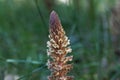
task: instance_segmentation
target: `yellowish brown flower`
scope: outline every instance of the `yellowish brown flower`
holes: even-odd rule
[[[70,41],[66,35],[65,36],[65,32],[62,26],[58,16],[56,12],[54,11],[52,11],[50,15],[49,27],[49,31],[50,35],[49,36],[50,40],[47,43],[47,48],[48,46],[47,53],[49,57],[50,55],[51,59],[52,60],[48,60],[47,65],[51,72],[51,74],[48,78],[48,80],[73,80],[73,77],[71,76],[67,76],[67,73],[71,70],[72,66],[72,64],[69,64],[66,62],[71,61],[72,61],[73,56],[67,56],[68,53],[72,52],[72,50],[70,46],[68,45],[70,45]]]

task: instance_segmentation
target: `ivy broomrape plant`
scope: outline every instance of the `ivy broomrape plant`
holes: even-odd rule
[[[68,64],[69,61],[72,61],[73,56],[68,56],[66,55],[72,51],[72,50],[70,46],[68,45],[70,45],[70,41],[66,35],[65,36],[65,32],[62,26],[58,16],[56,12],[54,11],[52,11],[50,15],[49,26],[49,39],[50,39],[47,43],[47,48],[48,46],[47,52],[48,56],[52,57],[48,60],[47,65],[49,70],[50,68],[51,74],[48,78],[48,80],[73,80],[73,76],[67,76],[67,74],[70,70],[72,68],[72,64]]]

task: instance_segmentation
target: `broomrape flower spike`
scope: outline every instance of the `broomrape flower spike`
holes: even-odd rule
[[[66,55],[72,51],[72,50],[70,46],[69,47],[70,41],[66,35],[65,36],[65,32],[63,28],[62,27],[61,23],[57,14],[55,11],[52,11],[50,15],[49,26],[49,39],[50,39],[47,43],[47,48],[48,46],[47,52],[48,56],[52,57],[51,58],[47,63],[48,69],[50,69],[51,73],[51,74],[48,78],[48,80],[73,80],[73,76],[67,76],[67,74],[70,70],[71,68],[72,70],[72,64],[69,64],[66,62],[71,61],[72,61],[73,56],[68,56]]]

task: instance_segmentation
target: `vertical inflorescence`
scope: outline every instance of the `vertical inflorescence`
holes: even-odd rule
[[[72,64],[68,64],[67,62],[72,61],[73,56],[68,56],[66,55],[72,51],[72,50],[70,46],[68,45],[70,45],[70,41],[66,35],[65,36],[65,32],[62,27],[61,23],[57,14],[55,11],[52,11],[50,15],[49,27],[49,31],[50,35],[49,34],[50,41],[47,42],[47,46],[48,48],[47,52],[48,56],[52,57],[51,58],[47,63],[48,69],[50,69],[51,73],[51,75],[47,78],[50,80],[73,80],[73,77],[71,76],[67,76],[67,74],[70,70],[72,68]]]

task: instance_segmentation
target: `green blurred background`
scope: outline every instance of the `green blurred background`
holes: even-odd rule
[[[72,62],[74,64],[74,68],[73,69],[70,73],[70,75],[72,75],[76,78],[73,80],[120,80],[120,69],[119,56],[116,56],[113,52],[111,37],[111,33],[109,29],[109,20],[111,12],[111,8],[115,6],[115,3],[117,3],[117,0],[0,0],[0,80],[5,80],[5,76],[9,75],[7,74],[17,75],[19,78],[15,80],[47,80],[47,76],[50,75],[50,71],[47,68],[46,63],[48,58],[47,55],[46,51],[47,47],[46,48],[46,43],[49,39],[48,38],[49,31],[48,33],[49,25],[49,15],[52,10],[55,10],[58,14],[60,18],[67,35],[70,38],[71,42],[71,46],[73,50],[73,51],[69,54],[74,56],[74,58]]]

